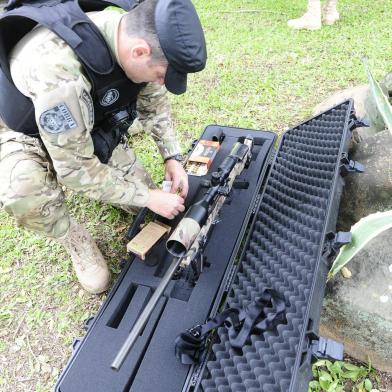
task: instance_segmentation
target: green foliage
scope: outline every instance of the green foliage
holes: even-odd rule
[[[320,360],[313,364],[312,370],[314,379],[310,382],[308,392],[342,392],[346,390],[345,387],[349,381],[351,384],[351,392],[377,392],[377,390],[373,389],[373,383],[371,379],[374,375],[374,371],[371,366],[356,365],[351,363],[340,361],[332,362],[328,360]]]
[[[339,253],[334,262],[329,273],[329,279],[336,275],[358,252],[366,246],[366,244],[382,232],[392,227],[392,211],[387,211],[385,212],[372,214],[362,219],[351,228],[352,238],[351,242],[341,248]]]
[[[374,79],[369,67],[367,57],[363,57],[363,63],[368,77],[370,89],[371,94],[374,101],[378,110],[384,121],[386,126],[392,134],[392,107],[388,99],[384,94],[378,82]]]

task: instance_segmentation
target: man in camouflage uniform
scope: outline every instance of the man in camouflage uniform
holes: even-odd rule
[[[188,189],[187,175],[178,161],[170,158],[181,152],[171,124],[170,108],[164,85],[168,64],[157,41],[145,40],[142,31],[136,37],[132,31],[132,11],[124,13],[120,10],[109,9],[88,14],[96,25],[128,78],[137,83],[148,82],[138,95],[137,106],[138,119],[144,130],[152,135],[165,162],[165,178],[173,182],[172,193],[165,193],[155,188],[149,176],[126,143],[120,143],[114,150],[108,164],[102,164],[95,155],[91,134],[94,121],[93,102],[90,95],[91,85],[83,72],[82,66],[72,49],[61,39],[46,28],[39,26],[23,37],[14,48],[10,57],[10,66],[12,78],[18,90],[33,101],[41,139],[34,138],[12,130],[0,123],[0,203],[6,212],[14,216],[18,225],[55,239],[65,246],[72,259],[74,268],[81,285],[90,293],[100,293],[107,289],[110,281],[110,274],[104,258],[86,229],[71,218],[64,202],[63,185],[85,196],[121,207],[126,210],[136,207],[146,207],[159,214],[171,219],[184,209],[184,202]],[[65,120],[60,125],[55,112],[60,110]],[[151,2],[155,4],[157,0],[147,0],[142,4]]]

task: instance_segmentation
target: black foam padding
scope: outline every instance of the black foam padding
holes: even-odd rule
[[[217,342],[213,344],[211,357],[204,372],[200,389],[207,392],[306,391],[311,374],[308,333],[318,327],[327,271],[327,265],[323,252],[326,231],[336,227],[336,210],[339,203],[342,184],[339,173],[339,164],[342,153],[347,151],[350,134],[349,121],[353,114],[350,100],[286,132],[285,133],[265,187],[259,210],[255,219],[227,301],[227,306],[244,307],[266,288],[273,288],[285,299],[287,306],[287,322],[280,324],[276,330],[251,335],[251,342],[239,350],[234,350],[230,345],[226,328],[220,328],[217,332]]]

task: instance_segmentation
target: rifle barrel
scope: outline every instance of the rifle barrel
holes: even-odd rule
[[[125,359],[129,353],[132,348],[154,309],[158,301],[164,292],[177,268],[180,265],[182,258],[173,258],[172,262],[162,279],[160,283],[157,287],[152,296],[136,322],[126,340],[120,349],[111,365],[111,368],[117,371],[119,371]]]

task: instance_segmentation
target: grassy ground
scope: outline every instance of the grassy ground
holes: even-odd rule
[[[198,136],[207,124],[215,123],[259,129],[272,129],[279,133],[286,128],[309,116],[314,106],[337,90],[365,82],[365,75],[359,59],[363,53],[368,54],[375,77],[379,79],[390,69],[392,0],[340,0],[339,7],[342,17],[338,24],[315,32],[293,31],[286,27],[286,20],[300,15],[305,6],[305,1],[274,0],[194,0],[206,32],[209,56],[208,66],[204,72],[190,77],[189,90],[183,97],[172,97],[175,122],[184,150],[189,146],[190,141]],[[82,322],[90,315],[95,314],[105,296],[91,297],[84,293],[77,284],[67,256],[59,246],[45,239],[15,227],[14,222],[4,212],[0,212],[0,390],[6,392],[36,391],[47,392],[53,387],[59,372],[65,365],[71,353],[71,343],[74,337],[83,335]],[[114,273],[118,272],[118,263],[125,254],[123,235],[130,221],[127,215],[109,206],[83,199],[69,193],[68,203],[73,215],[80,221],[85,222],[111,265]],[[134,143],[136,150],[153,173],[155,180],[161,181],[158,153],[148,139],[138,137]]]

